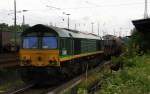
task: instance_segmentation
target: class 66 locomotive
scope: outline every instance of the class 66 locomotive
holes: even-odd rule
[[[33,66],[37,67],[54,66],[61,66],[61,63],[68,61],[72,61],[71,60],[80,58],[94,55],[99,54],[104,52],[102,51],[101,50],[101,39],[99,36],[92,34],[88,34],[77,31],[54,27],[49,27],[39,24],[28,29],[22,33],[22,46],[19,53],[20,57],[20,65],[23,66]]]
[[[109,56],[111,51],[110,51],[112,46],[113,40],[102,40],[101,37],[90,33],[84,33],[79,31],[62,28],[55,27],[51,26],[49,27],[44,25],[38,24],[29,28],[21,34],[21,48],[19,52],[21,71],[19,71],[21,74],[22,79],[27,83],[33,82],[41,84],[42,83],[51,81],[50,84],[60,83],[58,82],[68,78],[71,78],[84,72],[87,70],[87,64],[89,69],[93,68],[102,62],[103,57],[105,54]],[[109,52],[109,54],[106,54],[106,52]]]

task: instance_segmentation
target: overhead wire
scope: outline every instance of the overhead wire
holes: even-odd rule
[[[141,5],[145,3],[143,2],[139,2],[135,3],[128,3],[122,4],[124,3],[118,4],[114,4],[110,5],[112,4],[108,5],[99,5],[91,3],[91,5],[95,5],[96,6],[88,7],[73,7],[75,8],[71,7],[65,8],[60,8],[60,10],[73,9],[84,9],[95,8],[108,7],[116,7],[121,6],[119,7],[130,6]],[[88,3],[90,4],[89,1]],[[150,4],[149,2],[148,4]]]

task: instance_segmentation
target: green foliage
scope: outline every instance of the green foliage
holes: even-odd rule
[[[149,35],[150,37],[150,32],[140,32],[136,31],[136,30],[135,28],[132,32],[131,38],[128,44],[128,50],[130,55],[133,54],[135,54],[136,51],[136,53],[140,53],[140,54],[144,52],[147,53],[150,49],[150,39]]]
[[[125,57],[124,56],[120,56],[118,57],[112,56],[111,59],[112,64],[124,64],[125,62]]]
[[[9,25],[4,23],[0,23],[0,33],[2,31],[6,31],[13,32],[14,31],[21,32],[26,29],[30,27],[28,24],[24,25],[17,25],[15,29],[13,25],[9,26]]]
[[[131,39],[129,41],[125,48],[126,48],[124,55],[117,57],[112,57],[111,60],[113,64],[123,63],[124,67],[124,69],[119,71],[114,74],[108,73],[106,75],[107,77],[102,86],[102,88],[99,92],[99,93],[104,94],[149,94],[150,92],[150,55],[144,53],[149,53],[150,45],[150,36],[149,38],[150,33],[144,34],[140,32],[138,32],[134,29],[132,33]]]
[[[8,24],[2,23],[0,25],[0,31],[9,31],[9,28]]]
[[[87,89],[88,88],[94,84],[96,82],[100,80],[101,73],[95,71],[91,73],[88,73],[87,78],[87,80],[81,81],[83,82],[79,84],[78,87],[81,88]]]
[[[98,92],[101,94],[149,94],[150,92],[150,55],[148,54],[150,50],[150,36],[149,38],[150,33],[146,33],[138,32],[134,29],[132,32],[132,34],[131,38],[125,48],[127,49],[125,50],[124,51],[124,55],[117,57],[112,57],[111,60],[113,64],[123,63],[124,66],[123,70],[121,70],[117,72],[112,74],[110,73],[105,74],[106,76],[104,77],[107,77],[102,86],[102,89]]]
[[[132,32],[132,34],[130,40],[128,41],[127,48],[127,52],[126,52],[129,57],[130,55],[130,57],[134,56],[138,53],[139,49],[139,44],[141,40],[141,39],[137,31],[134,29]]]
[[[142,56],[135,56],[131,58],[126,58],[126,62],[129,62],[129,64],[133,64],[134,66],[135,67],[131,66],[132,67],[127,66],[122,70],[119,71],[114,74],[110,74],[108,75],[107,73],[107,79],[105,80],[103,86],[102,84],[102,88],[99,92],[99,94],[149,94],[150,92],[150,55],[144,55]]]
[[[4,84],[0,84],[0,94],[6,94],[3,92],[7,92],[10,88],[11,89],[15,87],[19,87],[23,84],[24,84],[22,80],[18,79],[20,80],[18,80],[6,81],[8,82]]]
[[[21,85],[22,84],[24,84],[22,80],[20,78],[16,70],[14,69],[8,69],[4,68],[3,70],[1,67],[0,71],[0,94],[2,93],[3,94],[4,94],[4,92],[8,91],[8,90],[13,88],[11,87],[17,87]]]

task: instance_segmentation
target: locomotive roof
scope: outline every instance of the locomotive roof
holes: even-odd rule
[[[76,30],[72,30],[64,28],[62,28],[51,26],[46,26],[41,24],[37,24],[37,25],[31,27],[22,33],[22,35],[27,34],[29,32],[40,32],[38,31],[42,32],[46,32],[51,31],[52,33],[52,31],[57,33],[59,37],[65,37],[70,38],[68,37],[78,38],[93,39],[101,39],[100,36],[94,34],[81,32]]]

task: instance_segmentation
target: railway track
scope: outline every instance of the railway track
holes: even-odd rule
[[[0,68],[4,68],[11,67],[18,66],[18,54],[16,53],[8,53],[10,54],[6,53],[8,54],[0,54]]]
[[[87,73],[85,73],[84,73],[79,76],[75,78],[60,86],[46,93],[43,94],[64,94],[67,90],[72,89],[80,83],[85,80],[86,80],[87,74],[88,72],[88,74],[92,73],[94,71],[100,71],[102,67],[106,66],[111,62],[108,61],[104,63],[103,63],[95,68],[88,71],[87,70]]]
[[[24,92],[18,94],[45,94],[49,91],[53,90],[54,89],[58,87],[53,86],[49,87],[43,86],[45,87],[39,88],[35,87],[28,90]]]
[[[22,88],[17,89],[17,90],[5,93],[6,94],[64,94],[62,93],[69,89],[80,83],[82,80],[80,79],[82,79],[84,75],[82,75],[80,76],[75,78],[69,81],[64,83],[65,84],[60,84],[60,86],[51,86],[37,87],[33,85],[29,85]]]
[[[44,94],[62,94],[66,91],[72,88],[80,83],[84,78],[85,74],[81,75],[80,76],[75,78],[70,81],[69,81],[66,83],[50,91],[49,91],[46,93]]]
[[[27,90],[33,87],[34,85],[35,84],[30,84],[28,85],[24,85],[14,89],[8,91],[3,94],[21,94]]]
[[[34,86],[34,84],[27,85],[18,89],[17,89],[14,91],[8,92],[4,94],[62,94],[68,90],[73,88],[83,81],[86,80],[86,73],[84,73],[79,76],[70,80],[71,81],[63,82],[65,83],[58,85],[60,86],[54,86],[38,87]],[[108,64],[110,63],[106,62],[102,64],[93,69],[89,70],[87,73],[89,74],[93,72],[94,71],[99,71],[101,67],[104,67],[106,63],[107,66]]]
[[[54,86],[46,86],[40,87],[33,85],[35,84],[29,84],[31,85],[26,85],[17,89],[9,91],[8,91],[5,93],[3,94],[45,94],[49,91],[53,90],[54,89],[58,87]]]

